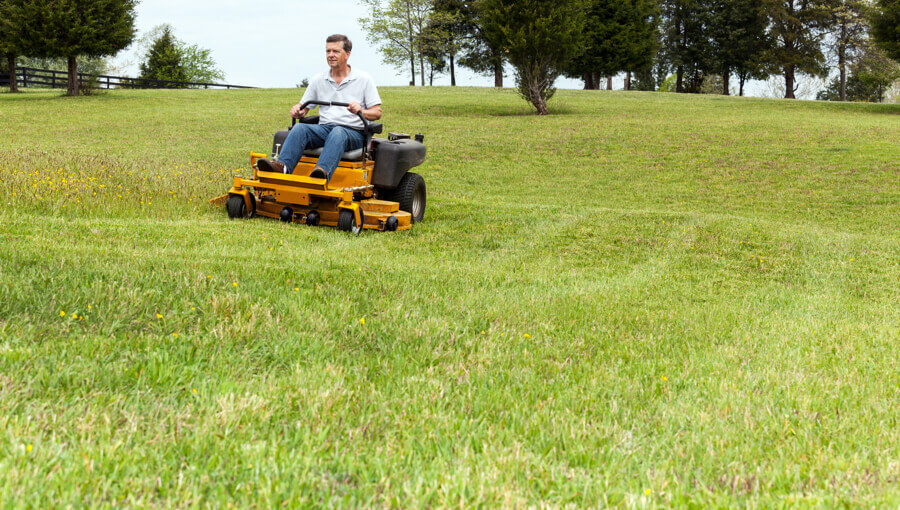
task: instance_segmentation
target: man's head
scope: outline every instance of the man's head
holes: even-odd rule
[[[328,65],[332,68],[343,68],[346,64],[352,49],[352,43],[345,35],[339,34],[330,35],[326,40],[326,57]]]

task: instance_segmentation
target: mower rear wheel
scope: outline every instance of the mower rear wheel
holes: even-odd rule
[[[229,218],[233,219],[238,218],[243,218],[247,216],[246,211],[246,205],[244,199],[241,195],[232,195],[227,200],[226,207]]]
[[[426,188],[424,178],[420,175],[409,171],[401,180],[398,186],[392,193],[392,200],[398,202],[400,209],[411,214],[411,222],[416,223],[422,221],[425,212],[426,200]]]

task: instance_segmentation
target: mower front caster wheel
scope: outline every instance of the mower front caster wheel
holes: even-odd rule
[[[362,230],[362,226],[356,223],[354,212],[348,209],[342,209],[339,214],[338,225],[337,225],[340,230],[350,232],[358,236]],[[361,219],[363,214],[361,210],[360,213]]]
[[[229,218],[233,219],[238,218],[244,218],[249,217],[243,196],[239,195],[231,195],[227,200],[226,207]]]

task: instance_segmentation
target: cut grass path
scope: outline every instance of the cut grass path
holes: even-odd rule
[[[264,220],[232,221],[205,200],[227,191],[232,174],[246,172],[249,150],[266,151],[299,90],[117,91],[70,100],[49,92],[0,95],[0,467],[0,501],[11,506],[460,506],[662,506],[899,505],[900,501],[900,288],[900,107],[655,94],[559,91],[550,117],[536,117],[510,90],[385,88],[385,130],[426,134],[429,155],[421,170],[430,192],[425,222],[404,233],[347,233]]]

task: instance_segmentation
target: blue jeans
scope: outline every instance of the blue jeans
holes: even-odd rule
[[[362,131],[335,125],[324,124],[301,124],[297,123],[290,131],[281,149],[279,160],[291,173],[302,156],[305,150],[323,147],[322,153],[319,157],[316,166],[322,168],[326,173],[329,181],[337,167],[341,157],[344,152],[361,148],[365,141],[365,136]]]

